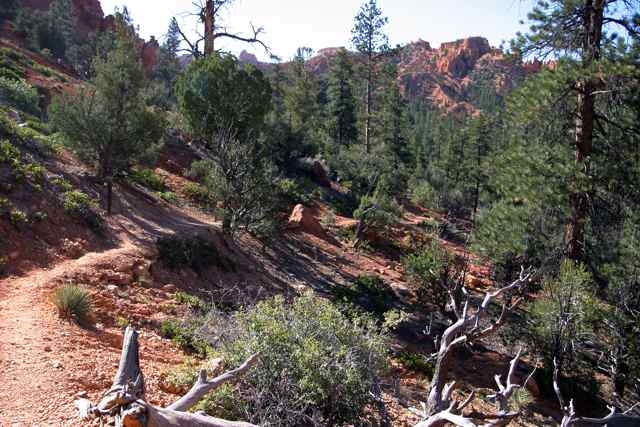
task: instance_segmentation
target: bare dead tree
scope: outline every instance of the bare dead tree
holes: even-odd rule
[[[192,2],[195,12],[188,14],[190,16],[196,17],[199,23],[204,26],[204,33],[197,32],[197,39],[193,40],[189,39],[181,28],[178,26],[178,32],[188,48],[180,50],[190,53],[195,58],[212,55],[215,51],[215,40],[221,38],[225,38],[251,44],[257,44],[263,47],[270,56],[272,52],[268,46],[261,38],[264,33],[264,27],[256,27],[250,22],[250,31],[249,35],[244,35],[232,32],[221,24],[221,13],[231,5],[235,0],[199,0]],[[204,41],[204,49],[201,51],[200,44]]]
[[[207,394],[226,383],[234,380],[253,366],[257,361],[257,355],[253,355],[237,368],[226,372],[208,381],[205,369],[201,371],[196,382],[188,392],[174,403],[165,408],[161,408],[151,405],[145,401],[145,391],[143,375],[140,369],[139,356],[138,334],[136,330],[131,327],[126,328],[119,367],[111,387],[96,406],[87,399],[80,399],[75,402],[82,419],[109,417],[115,418],[115,427],[179,427],[183,426],[198,427],[257,427],[253,424],[244,422],[230,421],[209,416],[201,412],[195,413],[186,412],[203,398]]]
[[[518,416],[519,412],[510,410],[509,402],[515,391],[525,387],[535,371],[535,368],[522,384],[515,383],[516,377],[515,373],[517,365],[521,355],[521,350],[516,355],[511,361],[509,370],[506,379],[506,383],[503,384],[500,375],[495,375],[495,380],[498,387],[498,392],[488,397],[497,403],[498,407],[495,414],[474,414],[470,416],[466,416],[462,415],[462,411],[472,402],[475,396],[475,392],[471,392],[463,402],[453,401],[451,397],[455,387],[455,381],[445,385],[443,392],[443,400],[448,403],[448,407],[433,414],[429,414],[427,404],[423,405],[422,411],[414,411],[425,419],[416,425],[416,427],[440,427],[448,424],[452,424],[463,427],[476,427],[474,420],[475,418],[490,419],[484,426],[503,426],[508,424],[510,420]]]
[[[452,351],[460,346],[474,342],[496,331],[505,323],[507,313],[515,307],[519,301],[509,305],[509,299],[504,297],[501,314],[497,320],[485,326],[481,325],[491,303],[497,298],[522,287],[529,282],[533,273],[529,270],[521,269],[519,278],[510,284],[491,292],[487,292],[482,302],[473,315],[469,313],[469,292],[464,292],[467,297],[458,320],[445,330],[440,340],[437,352],[431,356],[435,361],[434,374],[431,383],[431,387],[427,402],[427,414],[432,415],[443,411],[449,406],[450,394],[452,390],[447,390],[451,387],[445,382]]]
[[[554,359],[553,385],[563,416],[560,426],[565,427],[584,425],[605,425],[609,427],[631,427],[640,425],[640,417],[632,415],[632,411],[640,404],[640,402],[623,412],[617,412],[616,406],[609,406],[610,413],[604,417],[600,418],[579,417],[576,413],[573,399],[570,400],[568,406],[561,393],[558,379],[559,373],[558,365]]]

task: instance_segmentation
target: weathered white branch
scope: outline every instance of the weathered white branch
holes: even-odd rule
[[[234,421],[230,421],[208,416],[202,413],[190,413],[184,412],[195,404],[209,392],[225,383],[234,379],[254,365],[257,359],[257,355],[252,356],[239,367],[223,374],[210,381],[206,380],[206,372],[201,372],[196,383],[188,393],[168,408],[159,408],[144,402],[144,380],[139,364],[138,333],[129,326],[126,331],[121,355],[120,364],[112,386],[102,399],[98,405],[93,405],[88,399],[80,399],[75,402],[82,419],[109,416],[115,416],[115,427],[257,427],[250,423]]]
[[[516,355],[511,361],[506,383],[503,385],[501,382],[501,376],[496,374],[495,379],[499,391],[495,394],[488,397],[496,400],[499,405],[499,414],[507,414],[509,409],[509,401],[516,390],[521,388],[525,388],[527,384],[532,377],[536,370],[535,367],[522,384],[515,383],[515,373],[522,351],[521,348]]]
[[[563,413],[563,417],[561,423],[561,427],[570,427],[576,425],[592,424],[593,425],[606,425],[609,427],[631,427],[640,425],[640,417],[632,415],[630,412],[637,404],[625,412],[619,413],[614,406],[609,406],[609,414],[601,418],[577,417],[575,409],[574,402],[572,399],[567,407],[561,392],[558,379],[559,375],[559,370],[556,360],[554,360],[553,385],[561,409]]]
[[[237,377],[252,367],[258,361],[258,355],[254,354],[247,359],[244,363],[237,368],[226,372],[219,376],[209,381],[207,379],[207,375],[206,370],[201,370],[196,382],[189,391],[177,401],[167,407],[167,409],[177,411],[183,411],[187,410],[199,402],[206,394],[228,382],[237,379]]]
[[[411,411],[425,418],[425,419],[416,425],[416,427],[442,427],[449,423],[462,427],[477,427],[472,417],[462,415],[462,410],[472,402],[476,393],[472,391],[468,397],[462,402],[455,402],[449,403],[455,386],[455,381],[445,385],[442,391],[442,402],[447,402],[448,407],[430,415],[428,405],[422,404],[422,411],[418,411],[414,407]],[[508,403],[515,390],[526,386],[533,373],[527,377],[523,384],[515,384],[515,371],[522,351],[518,351],[516,355],[511,361],[506,384],[502,385],[499,374],[495,376],[499,391],[490,397],[498,401],[499,407],[496,414],[479,414],[481,419],[494,419],[488,423],[482,425],[483,427],[498,426],[503,426],[508,424],[510,420],[518,416],[518,412],[513,411],[509,411]]]
[[[505,322],[508,306],[505,302],[499,319],[484,329],[480,329],[481,322],[493,300],[512,290],[520,288],[530,280],[533,272],[522,269],[519,278],[510,284],[491,292],[487,292],[481,304],[473,315],[469,315],[469,297],[465,302],[459,319],[445,330],[442,336],[436,358],[434,373],[427,402],[428,415],[432,415],[442,411],[448,406],[448,401],[443,395],[443,390],[451,351],[462,344],[475,341],[497,330]]]

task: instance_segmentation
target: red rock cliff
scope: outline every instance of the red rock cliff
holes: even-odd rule
[[[78,30],[81,34],[86,35],[101,28],[104,16],[104,14],[99,0],[73,0],[74,9],[77,19]],[[40,10],[48,10],[53,0],[21,0],[22,6]]]

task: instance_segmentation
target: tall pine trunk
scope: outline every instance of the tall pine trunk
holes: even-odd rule
[[[206,0],[204,15],[205,36],[205,40],[204,55],[209,56],[214,53],[215,23],[215,17],[214,0]]]
[[[368,56],[367,72],[368,71],[367,79],[366,102],[366,113],[365,136],[365,147],[366,153],[370,153],[371,127],[371,116],[372,106],[371,108],[372,101],[373,71],[372,69],[373,65],[371,49]]]
[[[595,97],[594,92],[598,84],[592,77],[588,76],[577,83],[578,94],[577,107],[577,114],[575,130],[575,159],[578,170],[586,176],[590,174],[590,157],[592,153],[595,116]],[[606,0],[585,0],[584,20],[585,28],[582,57],[583,68],[588,72],[591,67],[600,57],[604,11],[606,4]],[[570,197],[572,212],[571,220],[567,228],[567,256],[576,261],[584,259],[584,230],[588,213],[589,195],[577,181],[575,191]]]

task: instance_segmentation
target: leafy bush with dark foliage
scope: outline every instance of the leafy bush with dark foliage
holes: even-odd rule
[[[381,316],[392,308],[395,301],[396,297],[392,289],[380,276],[358,276],[354,282],[350,285],[345,287],[334,287],[334,293],[339,301],[343,301],[355,305],[359,306],[370,312],[374,313],[379,316]]]

